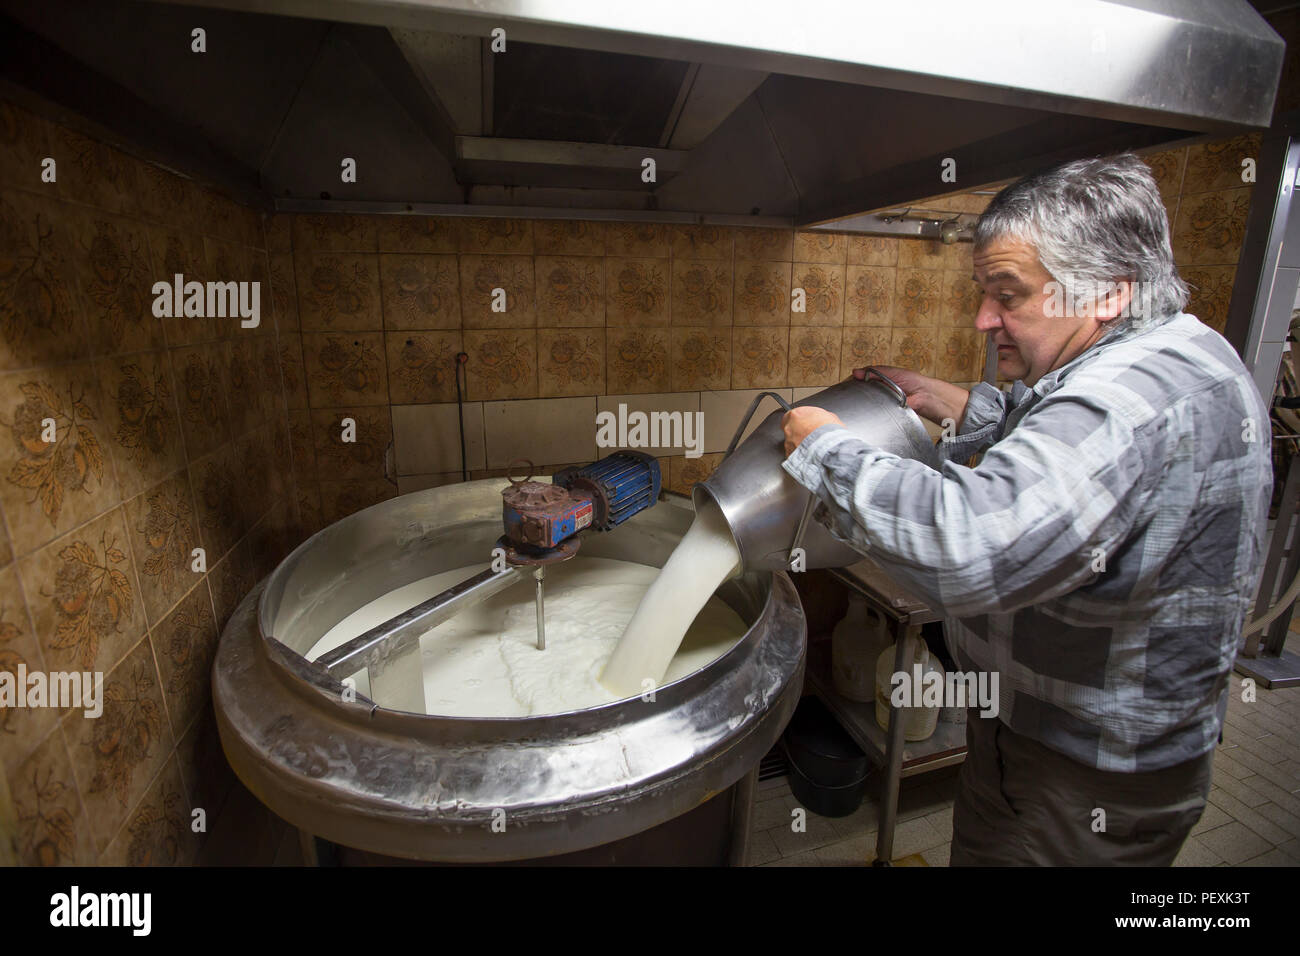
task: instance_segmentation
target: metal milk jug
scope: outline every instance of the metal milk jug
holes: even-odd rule
[[[698,511],[704,498],[712,498],[718,505],[736,541],[746,570],[790,570],[792,548],[802,547],[806,569],[850,566],[863,556],[835,538],[819,522],[809,520],[817,499],[780,467],[785,457],[781,420],[785,411],[772,412],[745,441],[739,440],[762,397],[773,396],[787,411],[792,406],[774,392],[758,394],[740,425],[721,464],[708,479],[695,485],[691,495]],[[906,404],[906,396],[896,384],[872,367],[864,380],[848,379],[804,399],[794,405],[820,407],[837,414],[850,432],[869,443],[901,457],[916,459],[938,470],[941,460],[920,418]]]

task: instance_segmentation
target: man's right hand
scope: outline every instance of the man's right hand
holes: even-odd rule
[[[908,406],[923,417],[942,427],[945,419],[951,419],[960,428],[970,393],[960,387],[906,368],[881,365],[873,367],[895,382],[906,394]],[[862,380],[866,375],[866,368],[853,369],[853,377]]]

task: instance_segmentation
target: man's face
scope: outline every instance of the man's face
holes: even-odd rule
[[[999,378],[1022,381],[1031,387],[1046,374],[1073,360],[1102,336],[1107,329],[1107,317],[1100,316],[1048,315],[1047,310],[1052,297],[1052,277],[1039,261],[1034,247],[1014,240],[1000,239],[975,249],[973,279],[982,287],[984,295],[975,323],[976,329],[991,336],[998,349]]]

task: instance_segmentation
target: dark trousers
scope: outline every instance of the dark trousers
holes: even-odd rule
[[[1163,866],[1170,865],[1203,812],[1210,787],[1213,751],[1171,768],[1137,773],[1103,771],[1088,767],[1009,729],[1000,719],[980,717],[978,709],[970,708],[967,721],[968,754],[961,770],[954,809],[951,865],[1067,865],[1138,865]]]

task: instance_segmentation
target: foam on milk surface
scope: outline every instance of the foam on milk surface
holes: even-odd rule
[[[601,672],[642,599],[660,575],[657,568],[617,560],[579,556],[546,569],[546,650],[537,651],[534,587],[531,575],[489,600],[454,616],[420,637],[426,712],[446,716],[487,717],[531,716],[586,708],[642,693],[640,686],[625,695],[606,688],[600,681]],[[385,594],[337,623],[306,655],[313,660],[357,635],[483,570],[481,566],[469,566],[425,578]],[[706,604],[673,654],[659,686],[702,668],[730,648],[747,629],[741,617],[716,597]]]

